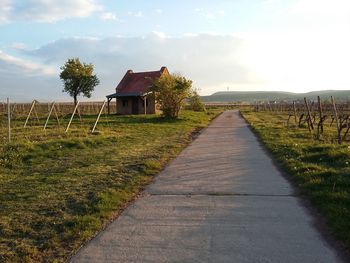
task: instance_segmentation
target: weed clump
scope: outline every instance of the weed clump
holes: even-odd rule
[[[18,166],[22,161],[22,154],[21,147],[18,145],[14,145],[10,144],[0,148],[0,167],[11,169]]]

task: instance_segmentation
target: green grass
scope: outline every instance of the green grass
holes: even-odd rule
[[[350,144],[348,140],[341,145],[336,144],[336,134],[334,126],[331,128],[328,124],[322,137],[322,141],[316,140],[314,134],[309,132],[307,128],[286,127],[287,116],[273,113],[263,112],[248,112],[241,112],[269,150],[297,185],[301,191],[313,204],[324,217],[331,230],[338,239],[342,241],[346,248],[350,251]]]
[[[85,242],[100,230],[123,209],[166,163],[177,155],[191,140],[191,133],[207,125],[220,111],[210,111],[206,113],[196,113],[185,110],[178,120],[168,120],[153,115],[143,116],[112,116],[101,119],[96,135],[88,132],[96,116],[85,117],[82,124],[76,120],[68,134],[63,133],[64,128],[53,128],[54,121],[46,132],[35,126],[23,130],[19,120],[13,131],[13,144],[0,146],[0,262],[59,262],[64,261]]]

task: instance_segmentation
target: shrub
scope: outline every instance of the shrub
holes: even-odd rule
[[[192,81],[185,78],[180,75],[172,74],[168,75],[163,75],[152,83],[151,89],[155,94],[156,99],[159,104],[164,116],[172,118],[177,118],[186,98],[190,96],[192,88]]]
[[[193,91],[192,95],[189,99],[189,109],[198,112],[205,112],[206,110],[205,106],[201,100],[201,99],[197,91]]]

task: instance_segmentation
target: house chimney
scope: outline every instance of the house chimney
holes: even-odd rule
[[[163,66],[164,67],[161,67],[160,71],[161,73],[168,72],[168,71],[167,67]]]

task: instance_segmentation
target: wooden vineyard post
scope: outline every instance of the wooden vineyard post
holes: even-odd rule
[[[48,124],[49,120],[55,106],[55,102],[53,102],[51,108],[52,109],[48,108],[50,109],[49,114],[46,121],[44,127],[44,129],[45,131]]]
[[[37,112],[36,108],[34,107],[33,109],[36,119],[38,123],[39,125],[40,123],[40,122]]]
[[[12,108],[11,112],[11,116],[14,116],[17,109],[15,108],[17,108],[17,104],[15,103],[14,102]]]
[[[31,107],[25,122],[24,127],[25,128],[26,127],[32,112],[35,106],[36,101],[34,100],[32,103]]]
[[[59,128],[60,126],[59,118],[57,113],[56,106],[53,107],[56,119],[58,126]]]
[[[8,122],[7,137],[7,142],[10,143],[11,143],[11,116],[10,101],[8,97],[7,99],[7,108]]]
[[[345,126],[347,129],[344,134],[343,136],[343,140],[342,138],[343,142],[345,140],[347,135],[349,132],[350,129],[349,116],[346,120],[346,125]]]
[[[289,126],[290,118],[293,116],[290,114],[288,115],[287,124],[288,129],[290,126],[290,124]]]
[[[103,111],[106,103],[106,101],[103,101],[103,104],[99,112],[98,116],[91,132],[92,133],[94,133],[95,130],[98,122]]]
[[[338,117],[335,101],[333,97],[334,96],[331,96],[331,100],[333,105],[334,116],[336,121],[337,130],[338,138],[338,143],[341,144],[342,142],[341,134],[341,130]]]
[[[71,123],[78,108],[80,102],[78,101],[76,106],[75,107],[69,122],[66,128],[65,132],[67,133],[70,127]]]
[[[323,120],[324,122],[323,114],[322,103],[320,97],[320,96],[317,97],[318,101],[319,118],[319,121],[317,129],[317,139],[320,139],[320,136],[323,131]]]
[[[307,112],[306,120],[308,127],[309,131],[311,132],[310,121],[309,122],[310,117],[308,105],[306,98],[304,98],[304,101]]]
[[[307,121],[309,129],[310,132],[314,129],[311,117],[311,113],[310,110],[306,97],[305,96],[304,100],[306,107],[308,116],[307,117]]]
[[[319,115],[321,119],[323,116],[323,112],[321,100],[319,95],[318,97],[318,103]]]
[[[293,101],[293,109],[294,115],[295,127],[297,124],[297,113],[296,108],[295,101]]]

